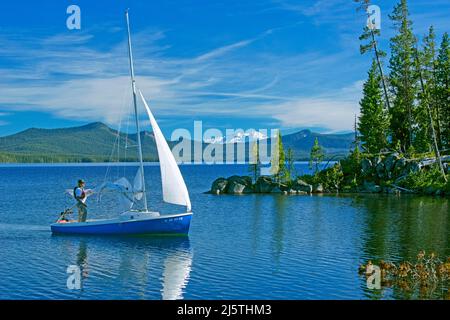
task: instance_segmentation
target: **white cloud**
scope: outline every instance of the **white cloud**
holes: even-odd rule
[[[252,40],[243,40],[245,41],[240,41],[236,43],[229,45],[228,45],[215,49],[196,58],[197,61],[203,61],[215,58],[220,57],[229,52],[230,51],[246,46],[252,42],[254,41]]]
[[[268,123],[276,121],[285,126],[320,126],[336,130],[352,129],[353,116],[336,124],[336,117],[346,117],[357,109],[357,93],[349,89],[335,89],[342,85],[338,76],[344,71],[349,73],[358,63],[344,67],[340,62],[349,58],[353,54],[346,51],[325,54],[311,51],[298,54],[273,55],[267,52],[256,52],[251,55],[241,52],[246,47],[274,34],[274,28],[249,39],[242,40],[190,57],[176,57],[167,55],[168,45],[160,45],[167,40],[163,31],[145,30],[133,35],[133,43],[137,81],[157,116],[182,117],[200,119],[204,116],[255,117],[265,117]],[[89,121],[103,121],[113,125],[132,110],[126,39],[106,49],[94,49],[88,45],[94,38],[87,33],[75,37],[60,35],[38,39],[26,39],[22,42],[15,42],[4,35],[0,40],[0,51],[8,53],[16,62],[8,68],[0,69],[0,109],[43,111],[62,118]],[[75,45],[66,50],[72,40]],[[337,116],[329,117],[334,111]],[[323,92],[331,92],[325,97]]]
[[[359,114],[359,102],[361,95],[362,85],[363,81],[358,81],[348,87],[322,95],[307,97],[300,97],[291,101],[274,104],[261,105],[252,109],[251,112],[254,115],[269,117],[279,120],[282,126],[287,128],[310,127],[315,127],[326,128],[326,132],[343,131],[350,130],[354,124],[354,116]]]

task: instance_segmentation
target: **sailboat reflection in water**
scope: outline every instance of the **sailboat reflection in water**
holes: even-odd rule
[[[162,285],[163,285],[161,292],[162,298],[164,300],[177,300],[183,298],[183,289],[187,286],[191,270],[193,254],[190,250],[186,251],[175,251],[168,254],[164,261],[163,281]]]
[[[124,292],[129,292],[137,299],[153,299],[174,300],[183,299],[190,277],[193,259],[193,253],[188,237],[111,237],[107,238],[89,237],[81,239],[73,236],[53,237],[56,246],[63,248],[60,253],[69,255],[69,260],[79,267],[81,273],[80,277],[81,283],[80,290],[72,290],[78,298],[94,298],[100,293],[108,298],[110,293],[115,298],[120,298]]]
[[[114,182],[106,182],[94,189],[93,193],[101,194],[107,192],[115,192],[118,198],[128,203],[128,210],[120,214],[118,218],[90,220],[83,222],[72,222],[65,219],[60,219],[51,226],[52,233],[79,234],[188,234],[192,215],[190,197],[185,183],[175,159],[141,91],[139,91],[139,97],[143,104],[153,132],[156,144],[162,181],[163,200],[168,203],[185,206],[187,211],[181,213],[167,214],[162,215],[158,212],[149,210],[147,200],[145,185],[143,160],[138,111],[137,106],[137,92],[135,80],[128,13],[127,10],[126,15],[128,38],[129,57],[135,121],[136,122],[139,164],[133,187],[124,177]],[[136,201],[142,201],[143,209],[135,209]]]

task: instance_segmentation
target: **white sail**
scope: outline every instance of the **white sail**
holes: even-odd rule
[[[173,155],[157,123],[144,98],[141,91],[139,91],[142,100],[147,112],[153,131],[157,147],[162,181],[163,198],[165,202],[186,206],[188,212],[191,211],[191,204],[187,188],[183,178]]]

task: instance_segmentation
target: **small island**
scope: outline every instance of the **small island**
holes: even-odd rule
[[[401,195],[401,193],[434,195],[439,196],[450,196],[450,184],[442,179],[441,172],[437,167],[435,158],[409,159],[398,153],[393,153],[382,155],[372,156],[355,151],[351,153],[349,157],[336,163],[332,166],[310,175],[303,175],[292,178],[284,179],[277,174],[270,176],[259,176],[255,180],[248,176],[232,176],[228,178],[220,177],[213,182],[209,193],[218,195],[223,194],[272,194],[299,195],[330,193],[380,193]],[[446,155],[442,157],[447,173],[450,156]]]
[[[362,90],[359,115],[355,117],[355,136],[353,144],[345,158],[319,171],[319,164],[326,158],[317,138],[311,149],[310,160],[311,175],[296,175],[293,169],[293,160],[297,156],[290,150],[285,153],[280,135],[278,141],[279,164],[270,176],[258,176],[259,163],[251,164],[252,176],[234,176],[227,178],[219,178],[214,181],[209,192],[215,194],[275,193],[294,194],[331,193],[341,192],[355,193],[381,193],[398,194],[405,193],[450,196],[450,184],[447,177],[450,158],[450,105],[449,101],[450,51],[450,43],[448,33],[444,33],[439,44],[433,25],[429,27],[427,34],[420,41],[413,35],[412,22],[409,18],[406,0],[401,0],[390,17],[394,24],[395,34],[390,40],[390,53],[387,71],[383,60],[388,55],[382,51],[378,39],[381,30],[369,26],[365,27],[361,36],[360,53],[371,53],[371,63]]]

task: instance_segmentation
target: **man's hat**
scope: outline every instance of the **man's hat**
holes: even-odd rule
[[[79,179],[78,182],[78,184],[82,184],[86,182],[82,179]]]

